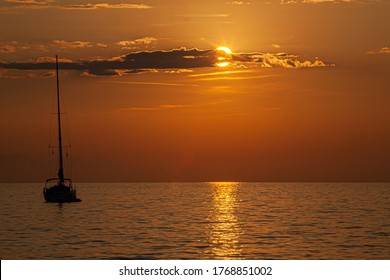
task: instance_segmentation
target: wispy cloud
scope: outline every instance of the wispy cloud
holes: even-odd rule
[[[87,69],[83,71],[82,76],[94,77],[97,76],[121,76],[129,74],[141,74],[152,73],[156,73],[159,71],[156,69],[132,69],[126,70],[120,69],[122,70],[114,69],[108,69],[90,68],[92,69]]]
[[[0,69],[0,78],[5,79],[36,79],[49,78],[54,76],[55,75],[55,71],[40,71],[25,73],[21,73],[19,72],[15,73],[14,71],[5,69]]]
[[[94,46],[101,47],[107,47],[107,45],[103,43],[97,43],[82,41],[73,41],[57,40],[53,40],[53,43],[61,48],[70,48],[72,49],[77,48],[81,48],[96,47]]]
[[[50,41],[40,43],[32,42],[27,43],[23,42],[11,41],[0,41],[0,53],[12,53],[28,49],[32,52],[53,51],[57,50],[58,48],[65,49],[97,48],[118,47],[122,49],[131,50],[135,50],[148,49],[154,47],[157,39],[153,37],[144,37],[129,41],[120,41],[115,43],[109,42],[99,42],[83,41],[79,40],[69,41],[61,39],[57,39]]]
[[[372,50],[365,52],[370,55],[381,54],[390,54],[390,48],[388,47],[383,47],[377,50]]]
[[[266,78],[274,76],[275,75],[256,75],[257,71],[253,69],[249,70],[248,69],[246,70],[231,70],[227,71],[213,72],[197,74],[192,74],[188,76],[198,79],[197,80],[207,81],[220,80],[240,80],[261,79]]]
[[[254,70],[227,70],[227,71],[209,72],[208,73],[192,74],[189,76],[194,77],[201,77],[218,76],[233,74],[236,74],[241,73],[239,74],[248,73],[252,73],[256,71]]]
[[[230,100],[222,100],[224,101],[195,104],[163,104],[158,106],[148,107],[136,107],[122,108],[119,110],[124,111],[157,111],[174,110],[181,109],[196,108],[212,106],[229,103],[233,102]]]
[[[121,76],[121,71],[114,69],[107,69],[93,68],[89,68],[91,69],[83,70],[82,76],[90,77],[101,76]]]
[[[214,14],[216,13],[212,14],[205,13],[203,14],[188,14],[178,15],[178,17],[193,18],[225,18],[230,16],[231,15],[226,13]]]
[[[0,46],[0,53],[11,53],[16,52],[16,47],[11,45],[2,45],[4,46]]]
[[[34,63],[55,63],[56,60],[55,57],[51,57],[43,56],[45,57],[40,57],[34,60],[30,60],[29,62]],[[58,61],[64,63],[71,63],[72,61],[72,60],[64,58],[58,58]]]
[[[227,80],[231,81],[238,80],[244,80],[261,79],[271,77],[271,75],[258,75],[258,71],[257,71],[253,69],[250,70],[248,69],[244,70],[236,70],[222,71],[205,73],[195,74],[188,75],[192,78],[194,78],[199,81],[206,81]]]
[[[153,7],[145,4],[131,3],[97,3],[65,4],[55,4],[55,0],[5,0],[3,4],[0,3],[0,9],[6,10],[9,9],[53,9],[76,10],[85,10],[108,9],[149,9]]]
[[[189,69],[172,69],[174,70],[170,69],[172,70],[167,70],[163,73],[170,74],[180,74],[187,73],[191,73],[195,70]]]
[[[125,49],[129,50],[132,49],[136,49],[142,47],[148,46],[154,44],[157,40],[156,38],[152,37],[145,37],[141,38],[133,40],[123,40],[116,43],[116,45],[120,47],[121,49]]]
[[[234,75],[228,74],[219,75],[213,76],[208,76],[197,78],[197,80],[202,81],[210,81],[225,80],[229,81],[246,80],[250,80],[257,79],[255,80],[262,79],[272,77],[274,76],[272,75],[248,75],[246,74],[242,75],[241,71],[237,71],[238,74],[232,74]]]
[[[116,83],[127,84],[140,85],[144,85],[161,86],[165,86],[184,87],[194,87],[199,86],[195,84],[181,83],[177,83],[159,82],[154,82],[136,81],[106,81],[104,82]]]
[[[120,109],[123,111],[157,111],[166,110],[177,109],[193,107],[193,105],[183,104],[166,104],[155,107],[132,107]]]
[[[236,5],[240,6],[245,5],[250,5],[250,2],[248,1],[228,1],[230,2],[226,2],[226,4],[231,5]]]
[[[152,8],[151,6],[143,4],[131,4],[119,3],[115,4],[109,3],[99,3],[95,4],[85,4],[73,5],[61,6],[61,8],[68,9],[89,10],[102,9],[100,8],[107,9],[148,9]]]
[[[0,53],[13,53],[21,51],[29,50],[33,50],[41,52],[44,52],[48,50],[48,46],[42,44],[34,43],[28,43],[13,41],[0,41]]]
[[[55,2],[55,0],[6,0],[3,2],[6,2],[18,4],[24,4],[35,5],[46,5],[50,3]]]

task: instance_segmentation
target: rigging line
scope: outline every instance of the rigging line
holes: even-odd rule
[[[61,125],[61,121],[60,114],[61,116],[60,103],[60,97],[59,78],[59,70],[58,61],[58,57],[56,54],[56,67],[57,95],[57,102],[58,122],[58,133],[59,153],[59,167],[58,176],[60,180],[60,183],[63,184],[64,182],[63,164],[62,145]]]
[[[55,122],[55,118],[54,114],[56,106],[56,95],[54,94],[50,94],[51,98],[50,117],[49,129],[48,138],[48,148],[49,146],[48,153],[48,158],[49,162],[48,167],[48,173],[49,177],[53,177],[53,174],[55,174],[56,165],[55,162],[57,162],[56,157],[52,144],[55,138],[55,135],[57,130]]]

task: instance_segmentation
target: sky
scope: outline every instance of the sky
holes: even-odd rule
[[[213,0],[181,1],[177,0],[107,1],[6,0],[0,3],[0,182],[42,182],[53,174],[49,145],[56,145],[53,124],[53,104],[56,92],[55,55],[60,57],[60,82],[66,147],[72,145],[71,153],[66,149],[73,166],[65,168],[65,174],[80,182],[185,181],[390,181],[390,35],[390,0],[283,0],[233,1]]]

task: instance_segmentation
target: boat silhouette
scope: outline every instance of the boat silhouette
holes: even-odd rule
[[[76,189],[73,187],[71,178],[65,178],[64,174],[63,153],[61,122],[60,92],[59,87],[59,74],[58,57],[56,54],[56,70],[57,92],[57,114],[58,136],[58,142],[59,164],[59,169],[56,178],[51,178],[47,179],[45,185],[43,189],[43,195],[46,202],[54,202],[58,203],[73,202],[78,202],[82,201],[76,196]]]

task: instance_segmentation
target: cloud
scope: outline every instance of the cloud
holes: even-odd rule
[[[132,70],[127,70],[122,73],[125,74],[139,74],[152,73],[156,73],[159,71],[156,69],[130,69]]]
[[[261,79],[265,78],[272,77],[271,75],[255,75],[252,73],[258,73],[257,71],[253,70],[236,70],[230,71],[232,70],[228,71],[214,72],[207,73],[195,74],[191,74],[190,77],[194,77],[198,80],[208,81],[219,80],[242,80],[257,79]]]
[[[77,41],[67,42],[69,41],[59,40],[53,40],[53,43],[58,46],[62,48],[81,48],[90,47],[93,45],[89,42]]]
[[[193,107],[193,105],[183,104],[165,104],[157,107],[133,107],[121,109],[123,111],[157,111],[173,109],[179,109],[184,108]]]
[[[32,5],[45,5],[55,1],[56,0],[6,0],[3,2],[7,2],[16,4],[20,4],[27,5],[25,4]]]
[[[40,57],[34,60],[29,61],[29,62],[36,63],[55,63],[56,59],[55,57],[50,57],[44,56],[46,57]],[[59,63],[60,62],[64,62],[67,63],[72,62],[72,60],[64,58],[58,58]]]
[[[250,2],[246,1],[245,2],[243,1],[229,1],[231,2],[226,2],[226,4],[231,5],[241,5],[239,6],[244,5],[250,5]]]
[[[163,104],[158,106],[150,107],[136,107],[122,108],[119,110],[124,111],[159,111],[176,109],[191,108],[196,108],[212,106],[229,103],[233,102],[230,100],[222,100],[224,101],[195,104]]]
[[[230,14],[222,13],[218,14],[188,14],[178,15],[178,17],[191,18],[225,18],[230,16]]]
[[[83,71],[82,76],[87,76],[91,77],[96,76],[120,76],[121,74],[121,72],[117,70],[113,69],[103,69],[95,68],[97,69],[91,68],[93,69],[88,69]]]
[[[72,49],[89,48],[93,47],[104,48],[109,46],[105,43],[96,42],[76,41],[69,41],[61,40],[57,39],[50,42],[40,43],[31,43],[33,42],[28,43],[13,41],[0,41],[0,53],[11,53],[28,50],[32,52],[47,52],[51,51],[53,52],[59,48],[64,49]]]
[[[135,81],[131,82],[117,81],[106,81],[104,82],[115,83],[127,84],[142,85],[148,85],[161,86],[165,86],[184,87],[196,87],[199,85],[193,84],[181,83],[177,83],[159,82],[151,82]]]
[[[55,71],[40,71],[36,72],[22,73],[22,74],[19,72],[15,73],[12,71],[11,71],[4,69],[0,69],[0,79],[34,79],[49,78],[54,76],[55,75]]]
[[[85,10],[108,9],[149,9],[153,7],[145,4],[125,3],[95,3],[93,4],[89,3],[66,5],[68,4],[51,4],[55,2],[54,0],[5,0],[6,3],[0,4],[0,9],[6,10],[9,9],[53,9],[76,10]]]
[[[115,4],[107,3],[98,3],[96,4],[86,4],[72,5],[62,6],[63,9],[70,9],[85,10],[89,10],[102,9],[100,8],[107,9],[149,9],[153,7],[143,4],[131,4],[119,3]]]
[[[0,53],[9,53],[16,52],[16,47],[11,45],[3,45],[5,46],[0,46]]]
[[[176,70],[167,70],[163,73],[170,74],[180,74],[187,73],[191,73],[194,71],[191,69],[178,69]]]
[[[55,0],[6,0],[1,2],[3,2],[2,4],[0,1],[0,10],[21,9],[40,9],[56,7],[57,6],[52,5],[51,3],[55,2]]]
[[[280,67],[283,68],[308,68],[321,67],[334,66],[334,64],[328,64],[324,62],[317,58],[313,61],[307,60],[299,60],[297,55],[293,55],[285,53],[279,53],[275,54],[267,53],[250,53],[248,54],[242,53],[233,55],[233,61],[246,63],[243,66],[249,67],[254,65],[266,68]]]
[[[82,76],[87,76],[91,77],[100,76],[121,76],[131,74],[141,74],[152,73],[156,73],[159,71],[155,69],[134,69],[126,70],[106,69],[87,69],[83,71]]]
[[[285,53],[269,54],[271,53],[259,53],[257,54],[252,54],[248,55],[249,59],[253,62],[257,63],[263,67],[271,67],[294,68],[304,68],[319,67],[332,66],[334,65],[327,64],[317,58],[313,61],[306,60],[302,61],[298,59],[298,56]]]
[[[390,48],[388,47],[383,47],[378,50],[374,50],[368,51],[365,53],[371,55],[380,54],[390,54]]]
[[[30,47],[32,46],[28,45],[15,41],[0,41],[0,52],[7,53],[13,53],[19,50],[24,50],[32,48]]]
[[[128,50],[146,46],[154,43],[158,40],[156,38],[152,37],[145,37],[137,39],[130,41],[125,41],[127,40],[117,42],[116,45],[117,45],[122,49],[128,49]]]
[[[141,51],[133,52],[120,56],[106,59],[102,58],[91,60],[81,60],[76,62],[68,61],[61,62],[61,69],[74,70],[80,70],[84,75],[97,76],[113,76],[137,73],[148,71],[153,72],[160,69],[172,74],[186,72],[197,68],[216,67],[217,59],[217,50],[202,50],[194,48],[188,49],[183,47],[178,49],[151,51]],[[333,66],[317,58],[313,60],[300,60],[298,56],[285,53],[279,53],[275,54],[254,52],[256,53],[236,53],[232,55],[231,67],[240,68],[262,67],[265,68],[273,67],[288,68],[307,68]],[[0,63],[0,68],[26,70],[38,70],[53,69],[55,64],[51,61],[39,61],[16,62],[6,63]]]
[[[241,73],[239,74],[248,73],[252,73],[256,71],[252,70],[228,70],[226,71],[221,71],[208,73],[192,74],[189,76],[194,77],[203,77],[216,76],[220,76],[230,74],[236,74]]]
[[[102,43],[96,43],[81,41],[71,41],[57,40],[53,40],[52,42],[61,48],[84,48],[97,46],[100,47],[107,47],[107,45]]]

